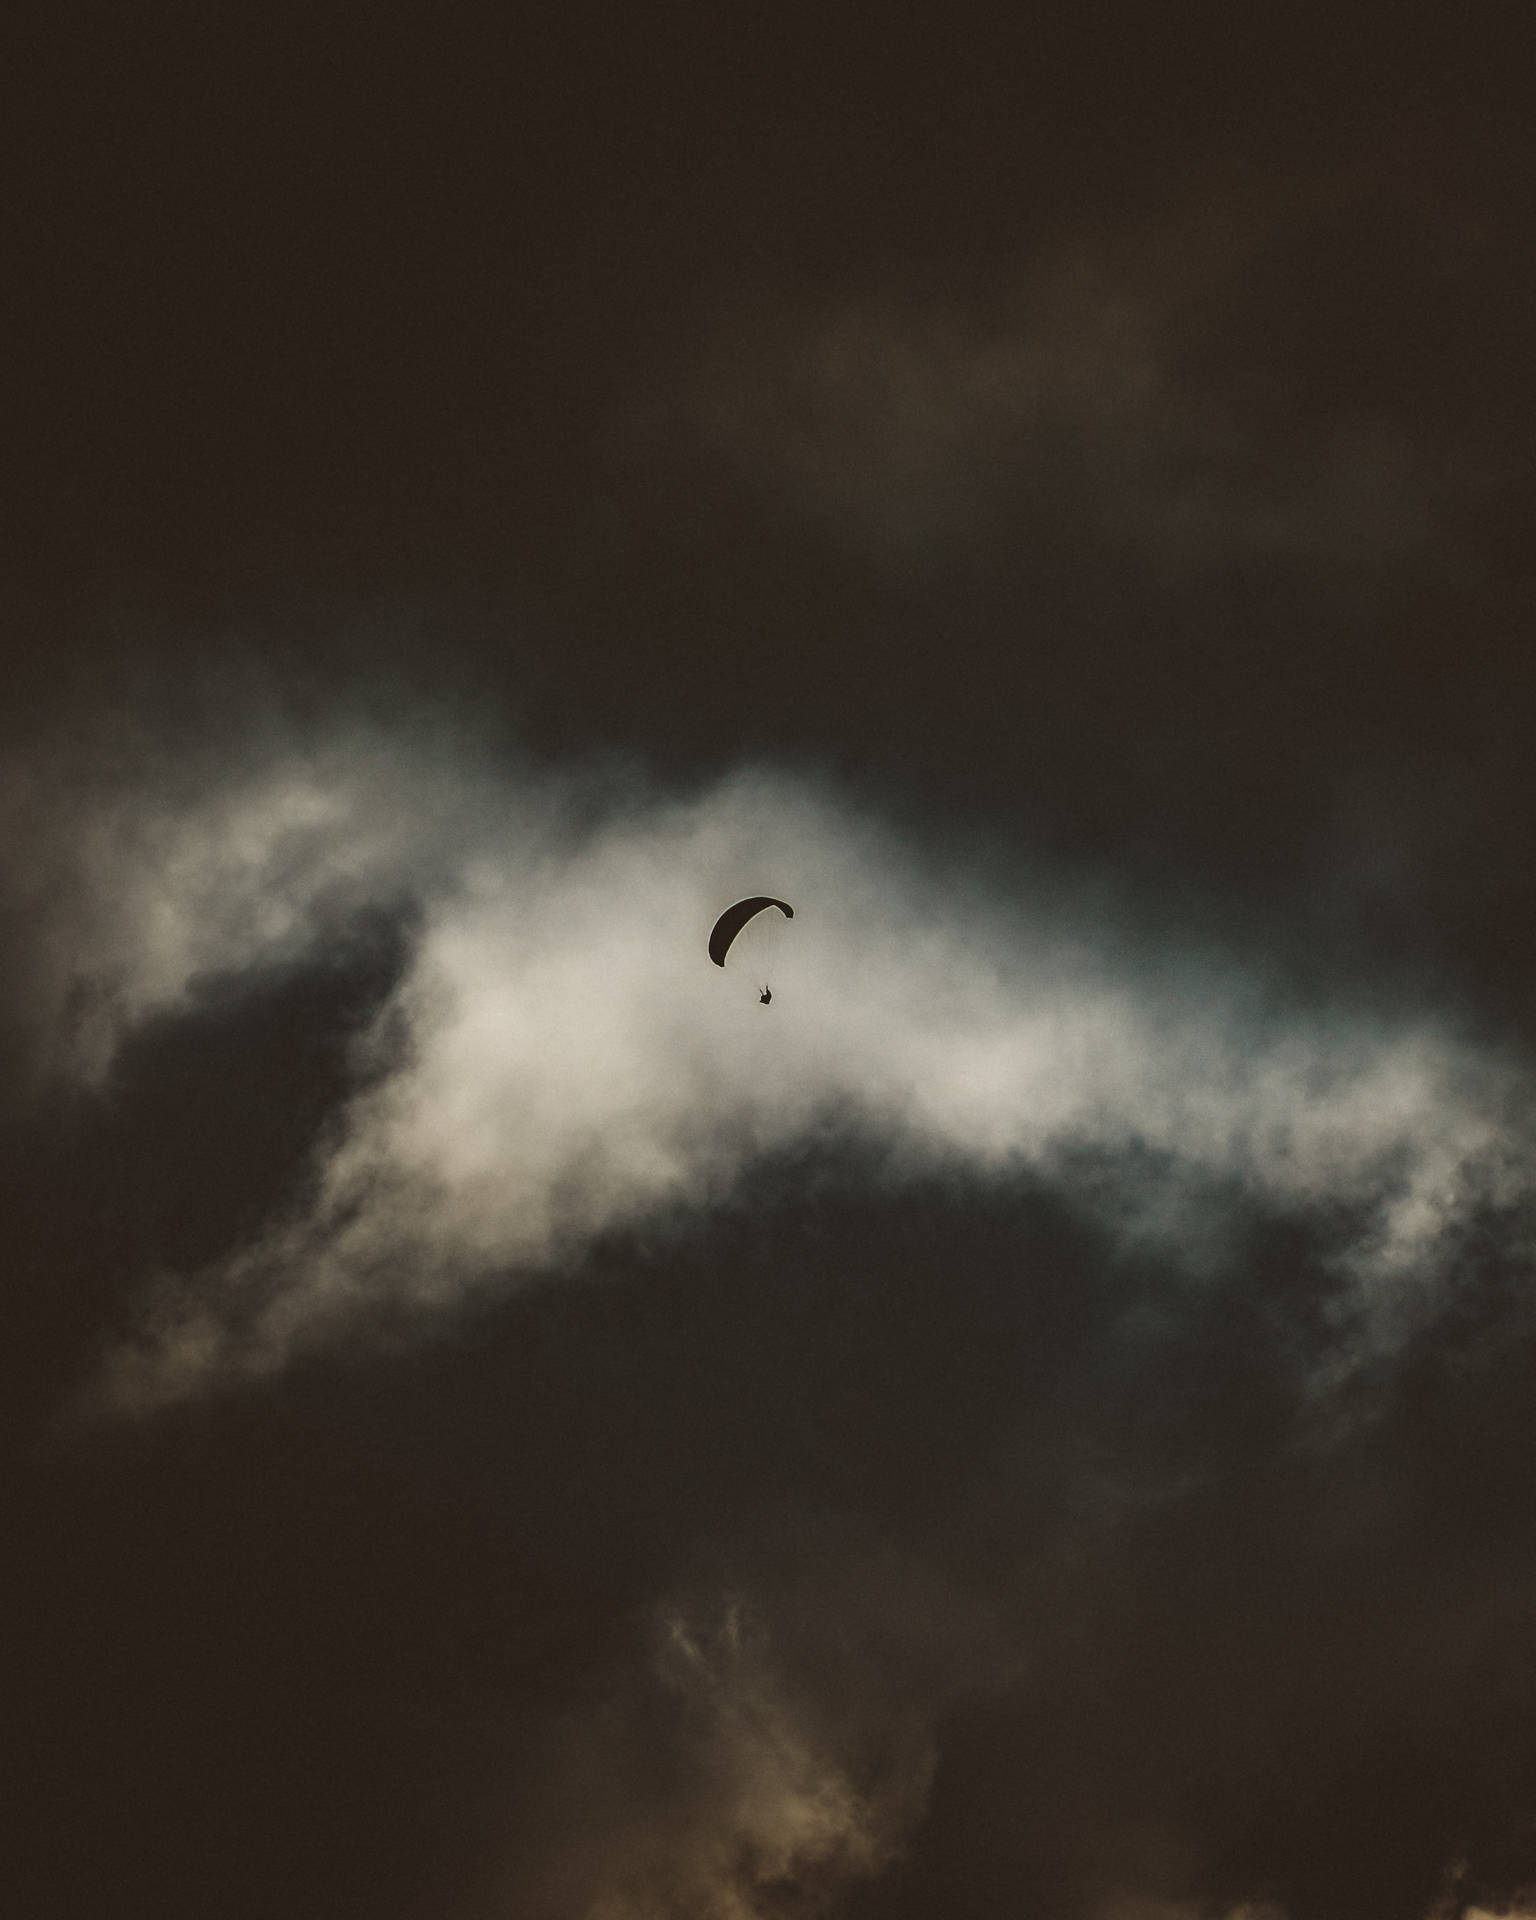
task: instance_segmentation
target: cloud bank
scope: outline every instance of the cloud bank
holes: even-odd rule
[[[319,1144],[307,1193],[206,1273],[159,1276],[140,1342],[114,1359],[109,1392],[128,1405],[182,1396],[227,1375],[280,1369],[292,1352],[571,1262],[601,1234],[721,1199],[752,1159],[823,1126],[851,1128],[885,1144],[889,1175],[951,1159],[1000,1178],[1023,1168],[1078,1186],[1124,1236],[1175,1245],[1192,1273],[1221,1265],[1226,1221],[1245,1204],[1304,1214],[1323,1227],[1370,1342],[1389,1340],[1431,1311],[1448,1246],[1522,1202],[1528,1187],[1530,1086],[1521,1069],[1431,1012],[1371,1011],[1357,994],[1324,1009],[1294,1006],[1250,968],[1178,945],[1133,950],[1124,924],[1052,887],[912,843],[828,784],[752,766],[682,799],[615,771],[541,775],[456,732],[357,727],[307,740],[268,733],[164,777],[134,767],[82,789],[56,757],[33,770],[64,826],[48,853],[36,1043],[57,1069],[104,1089],[125,1036],[194,1005],[199,992],[304,964],[363,911],[390,912],[411,928],[407,964],[355,1052],[356,1089]],[[797,906],[772,955],[773,1007],[757,1004],[758,974],[707,964],[703,939],[719,908],[748,890],[782,895]]]

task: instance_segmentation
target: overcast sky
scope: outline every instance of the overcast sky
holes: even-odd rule
[[[45,1920],[1460,1920],[1536,1912],[1536,1054],[1531,463],[1536,285],[1528,68],[1492,13],[1391,33],[1364,8],[1106,5],[885,14],[795,5],[752,20],[688,5],[229,18],[156,5],[38,24],[7,63],[0,753],[5,1561],[19,1603],[0,1714],[8,1780],[0,1907]],[[759,892],[789,900],[715,969],[705,940],[724,906]]]

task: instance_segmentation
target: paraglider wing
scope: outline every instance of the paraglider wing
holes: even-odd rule
[[[784,901],[764,896],[754,896],[737,902],[722,913],[712,929],[708,944],[709,956],[716,965],[723,968],[726,962],[726,956],[733,940],[750,919],[765,909],[776,908],[787,918],[793,918],[793,908]]]

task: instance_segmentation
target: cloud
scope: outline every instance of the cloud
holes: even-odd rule
[[[721,1198],[754,1157],[829,1124],[884,1141],[890,1174],[952,1158],[1000,1178],[1025,1167],[1072,1185],[1125,1236],[1175,1245],[1192,1271],[1221,1266],[1229,1223],[1244,1204],[1309,1214],[1325,1224],[1373,1341],[1414,1326],[1433,1305],[1448,1244],[1528,1191],[1530,1086],[1521,1068],[1431,1012],[1375,1011],[1343,993],[1332,1009],[1291,1006],[1261,974],[1165,938],[1156,951],[1137,945],[1110,909],[1085,907],[1045,878],[1000,883],[997,864],[925,850],[831,787],[765,767],[744,767],[701,793],[672,797],[619,772],[540,774],[450,730],[352,727],[306,738],[261,736],[168,774],[71,785],[54,760],[37,777],[57,790],[50,911],[37,918],[48,986],[33,1010],[54,1065],[105,1091],[123,1036],[191,1005],[209,980],[256,979],[322,951],[364,908],[394,911],[413,928],[404,975],[356,1050],[357,1090],[321,1142],[309,1196],[205,1274],[161,1278],[140,1344],[116,1357],[112,1392],[133,1405],[196,1390],[221,1374],[273,1371],[295,1350],[575,1259],[598,1235]],[[773,963],[771,1010],[757,1003],[757,976],[706,962],[703,937],[721,905],[751,889],[793,901]]]
[[[805,1920],[841,1912],[852,1888],[895,1867],[924,1818],[935,1766],[937,1722],[956,1700],[1006,1686],[1020,1668],[996,1608],[939,1571],[841,1525],[813,1525],[803,1514],[790,1530],[737,1538],[726,1558],[742,1554],[754,1565],[745,1582],[713,1571],[652,1607],[645,1653],[609,1670],[569,1704],[538,1744],[536,1794],[550,1817],[528,1822],[521,1784],[507,1790],[509,1818],[466,1915],[505,1913],[512,1887],[519,1907],[593,1920],[651,1920],[682,1912],[705,1920]]]
[[[682,1706],[691,1788],[671,1814],[621,1834],[586,1910],[586,1920],[642,1920],[682,1910],[705,1920],[759,1920],[768,1914],[810,1917],[830,1912],[850,1883],[879,1874],[896,1858],[900,1837],[919,1817],[933,1758],[924,1740],[898,1727],[885,1729],[883,1776],[868,1786],[855,1779],[868,1753],[850,1754],[813,1702],[797,1697],[775,1670],[763,1627],[736,1601],[706,1627],[675,1614],[665,1619],[659,1665],[663,1683]]]
[[[1219,570],[1286,568],[1294,575],[1379,581],[1386,570],[1420,565],[1445,538],[1443,503],[1473,483],[1473,467],[1448,444],[1430,448],[1385,413],[1363,409],[1308,425],[1276,413],[1274,392],[1220,371],[1226,325],[1255,325],[1250,284],[1296,244],[1305,209],[1213,203],[1171,222],[1089,236],[1021,261],[986,293],[842,291],[778,309],[766,327],[760,309],[725,318],[617,436],[631,459],[663,462],[686,449],[825,525],[901,578],[958,562],[987,569],[1048,566],[1097,547],[1139,561],[1153,577],[1190,583]]]

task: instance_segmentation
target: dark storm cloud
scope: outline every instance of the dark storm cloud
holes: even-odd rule
[[[5,1887],[25,1914],[412,1920],[1437,1920],[1534,1909],[1536,1587],[1530,1489],[1531,873],[1529,103],[1493,24],[1198,6],[855,21],[794,5],[750,23],[683,7],[504,12],[494,31],[264,18],[246,38],[177,7],[70,24],[67,54],[17,63],[7,437],[4,914],[7,1454],[0,1490],[20,1615],[0,1722],[18,1760]],[[702,959],[713,908],[749,884],[797,901],[768,1011]]]
[[[1530,1570],[1497,1540],[1509,1503],[1510,1396],[1530,1337],[1515,1281],[1528,1235],[1529,1081],[1524,1063],[1431,1002],[1293,999],[1252,958],[1128,933],[1130,909],[1047,870],[999,892],[996,863],[895,829],[831,784],[760,765],[680,796],[612,767],[543,774],[482,730],[245,716],[194,752],[167,752],[148,721],[81,755],[41,742],[13,764],[48,883],[31,887],[36,1071],[111,1110],[181,1029],[202,1033],[214,1075],[264,994],[318,964],[362,915],[399,922],[392,981],[361,1002],[329,1099],[262,1211],[231,1215],[213,1257],[177,1272],[121,1248],[107,1371],[85,1378],[93,1410],[154,1408],[174,1450],[178,1401],[230,1389],[259,1424],[262,1382],[285,1379],[302,1423],[344,1435],[335,1500],[344,1504],[358,1444],[402,1472],[599,1596],[590,1658],[567,1648],[536,1711],[506,1676],[465,1754],[437,1652],[400,1681],[469,1805],[433,1871],[473,1919],[511,1909],[583,1916],[978,1913],[1015,1894],[1067,1916],[1317,1913],[1341,1876],[1365,1914],[1419,1913],[1465,1855],[1467,1897],[1499,1887],[1502,1816],[1463,1814],[1489,1775],[1454,1723],[1498,1727],[1522,1699]],[[702,955],[712,911],[745,873],[798,904],[776,952],[774,1008]],[[1387,1803],[1424,1830],[1392,1858],[1339,1830]],[[1370,1740],[1406,1715],[1412,1739],[1455,1765],[1383,1766]],[[413,1593],[433,1577],[360,1515],[361,1545]],[[1286,1813],[1290,1778],[1338,1796],[1338,1813]],[[1436,1431],[1487,1500],[1471,1513],[1429,1438]],[[65,1446],[83,1460],[107,1440],[72,1425]],[[153,1496],[175,1517],[191,1497],[174,1480]],[[1491,1394],[1492,1417],[1468,1440],[1470,1406]],[[228,1155],[252,1123],[226,1108]]]
[[[717,1920],[742,1920],[780,1908],[807,1915],[835,1912],[851,1884],[877,1876],[897,1855],[900,1839],[919,1815],[932,1763],[925,1702],[879,1702],[865,1689],[840,1716],[835,1702],[798,1693],[775,1669],[772,1639],[750,1609],[727,1598],[700,1620],[664,1610],[655,1624],[652,1674],[616,1677],[607,1699],[586,1720],[572,1716],[550,1754],[555,1819],[568,1827],[551,1859],[511,1877],[505,1864],[464,1912],[489,1915],[528,1900],[615,1920],[656,1912],[684,1911]],[[867,1591],[848,1596],[867,1605]]]
[[[442,1354],[421,1397],[395,1372],[382,1416],[460,1471],[502,1529],[541,1541],[549,1562],[636,1568],[665,1590],[658,1635],[576,1691],[554,1727],[499,1709],[521,1729],[503,1786],[505,1834],[483,1836],[504,1907],[548,1889],[550,1910],[583,1912],[597,1885],[646,1914],[672,1898],[757,1900],[743,1911],[810,1912],[834,1888],[861,1914],[993,1913],[1001,1900],[1067,1914],[1276,1905],[1295,1913],[1393,1914],[1422,1913],[1457,1857],[1479,1858],[1465,1891],[1495,1888],[1529,1788],[1529,1562],[1505,1531],[1522,1506],[1521,1382],[1530,1361],[1529,1321],[1486,1295],[1474,1319],[1501,1334],[1496,1362],[1444,1328],[1401,1369],[1377,1418],[1331,1436],[1298,1417],[1302,1363],[1325,1337],[1308,1320],[1326,1286],[1304,1240],[1255,1231],[1223,1284],[1190,1290],[1170,1268],[1126,1261],[1022,1193],[938,1180],[894,1196],[821,1147],[789,1159],[710,1230],[605,1257],[598,1287],[522,1299],[511,1321],[479,1320],[469,1356]],[[928,1808],[885,1873],[870,1878],[828,1838],[842,1816],[860,1833],[872,1793],[879,1819]],[[768,1692],[762,1770],[739,1751],[727,1626],[733,1605],[752,1635],[742,1689]],[[665,1652],[673,1618],[709,1657],[694,1689]],[[804,1850],[778,1880],[756,1866],[786,1859],[772,1837],[797,1830]],[[815,1766],[819,1822],[799,1805]],[[336,1414],[334,1376],[315,1383]]]
[[[1506,332],[1511,313],[1532,314],[1519,222],[1499,197],[1499,174],[1442,177],[1428,139],[1398,156],[1295,164],[1149,212],[1100,214],[1064,238],[1036,233],[987,251],[978,279],[926,263],[861,275],[857,252],[815,286],[771,285],[717,303],[665,351],[608,428],[603,552],[625,574],[669,679],[632,687],[637,710],[704,757],[726,740],[814,751],[914,808],[962,804],[1011,821],[1027,842],[1141,875],[1168,896],[1238,895],[1261,944],[1384,960],[1466,969],[1478,993],[1530,1018],[1513,926],[1526,912],[1505,851],[1527,832],[1533,804],[1514,718],[1530,701],[1528,658],[1515,640],[1529,604],[1529,568],[1508,534],[1527,514],[1529,398]]]
[[[1158,582],[1276,566],[1346,593],[1379,592],[1386,569],[1446,563],[1444,507],[1480,482],[1494,482],[1447,433],[1438,447],[1382,411],[1362,410],[1280,444],[1235,389],[1204,367],[1220,315],[1298,215],[1255,199],[1184,219],[1077,241],[1018,263],[1016,282],[967,301],[919,286],[755,309],[722,326],[681,378],[674,408],[635,421],[639,452],[649,427],[660,459],[669,437],[787,497],[898,578],[1010,567],[1010,547],[1070,539],[1084,562],[1096,547],[1142,558]]]

